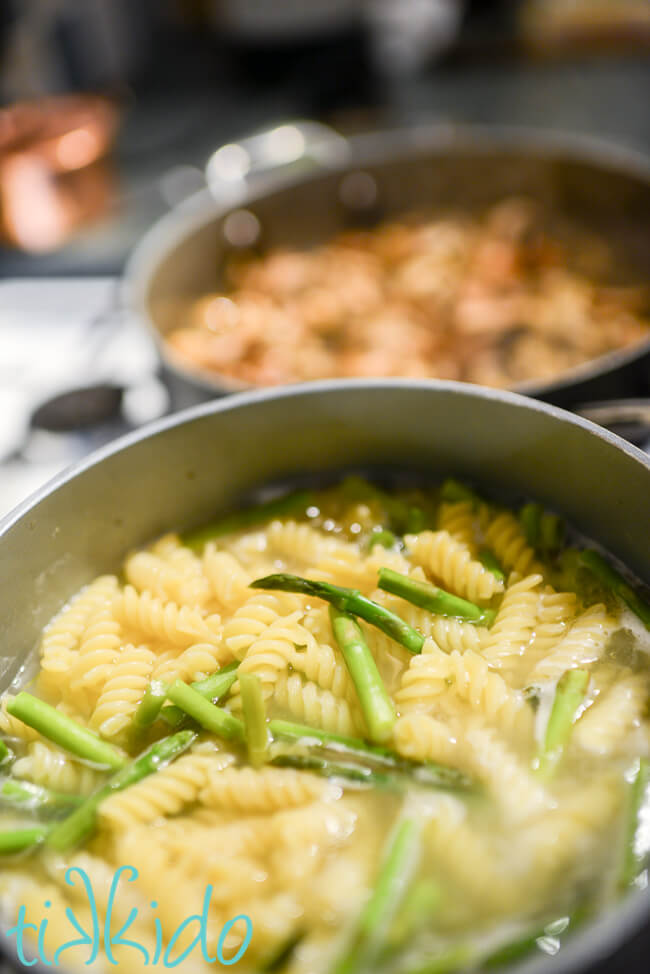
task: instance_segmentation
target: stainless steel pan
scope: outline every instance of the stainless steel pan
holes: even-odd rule
[[[126,274],[126,300],[155,337],[177,407],[245,388],[233,379],[187,368],[173,357],[162,338],[178,324],[192,299],[217,288],[219,269],[232,246],[233,231],[252,214],[260,230],[255,242],[260,248],[279,244],[308,246],[324,240],[356,221],[392,216],[410,209],[441,205],[470,209],[487,205],[507,195],[524,193],[540,200],[552,211],[568,214],[603,235],[612,245],[622,272],[637,280],[650,280],[650,160],[586,137],[493,127],[437,125],[369,133],[345,139],[314,123],[294,123],[220,149],[207,164],[209,188],[191,197],[155,225],[134,252]],[[650,388],[650,338],[643,343],[596,359],[554,380],[518,386],[518,391],[571,407],[584,401],[646,395]],[[354,174],[365,174],[355,184]]]
[[[430,479],[452,473],[508,495],[533,495],[568,518],[574,525],[622,559],[644,580],[650,583],[650,552],[646,543],[650,521],[650,458],[610,433],[554,407],[524,397],[455,383],[376,380],[320,383],[244,394],[213,402],[159,422],[113,444],[60,476],[0,523],[0,616],[3,621],[3,642],[0,651],[0,688],[4,688],[27,663],[41,627],[72,593],[98,573],[114,570],[127,550],[168,529],[194,526],[235,504],[261,484],[325,479],[344,468],[391,470]],[[607,957],[650,921],[650,889],[636,892],[569,943],[556,958],[538,959],[522,968],[538,974],[586,973],[597,959]],[[0,925],[0,950],[7,945]]]

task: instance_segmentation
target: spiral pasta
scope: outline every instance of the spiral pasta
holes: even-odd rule
[[[290,769],[272,768],[255,771],[250,768],[229,768],[209,773],[207,782],[200,794],[200,801],[207,806],[243,812],[263,813],[298,805],[302,805],[321,798],[328,792],[336,794],[337,788],[316,778]]]
[[[123,649],[102,689],[90,719],[90,725],[106,738],[116,737],[129,726],[138,705],[143,697],[154,667],[155,655],[147,646],[126,645]]]
[[[544,574],[544,568],[537,558],[534,551],[528,544],[522,529],[516,517],[510,512],[502,512],[493,519],[487,528],[485,538],[487,544],[493,551],[500,563],[507,572],[513,571],[521,575],[531,575]]]
[[[209,583],[213,595],[221,605],[228,611],[236,609],[249,595],[249,586],[252,578],[233,555],[225,551],[219,551],[213,543],[209,543],[206,547],[203,557],[203,569]]]
[[[455,593],[473,601],[488,601],[497,593],[503,590],[503,583],[498,579],[479,562],[472,559],[471,553],[465,545],[455,539],[446,531],[425,531],[417,535],[406,535],[405,541],[415,561],[420,564],[445,586]]]
[[[151,637],[162,642],[185,648],[199,641],[218,641],[221,637],[221,622],[218,614],[213,614],[205,618],[199,610],[190,606],[179,606],[173,602],[164,602],[147,591],[139,594],[130,584],[115,599],[114,607],[116,616],[123,624],[147,637]]]
[[[514,582],[508,586],[494,623],[484,640],[481,650],[484,657],[494,666],[507,668],[512,661],[522,656],[526,651],[533,637],[540,601],[538,589],[543,577],[536,573]]]
[[[453,538],[463,544],[474,557],[476,550],[474,506],[472,501],[461,501],[453,503],[442,503],[438,513],[437,529],[448,532]]]
[[[100,779],[100,775],[91,768],[81,763],[45,741],[35,740],[28,745],[26,755],[14,762],[12,773],[18,777],[63,793],[76,793],[87,795],[93,791]]]
[[[298,673],[280,678],[275,685],[274,698],[279,707],[286,709],[297,720],[315,727],[341,734],[353,735],[359,732],[361,724],[356,712],[356,708],[352,709],[346,700],[335,697],[330,691],[322,689],[311,681],[304,682]]]
[[[533,684],[559,678],[566,670],[587,665],[599,659],[603,652],[609,636],[615,628],[615,621],[608,613],[604,605],[598,604],[590,607],[578,616],[565,636],[559,641],[548,655],[538,662],[530,674],[529,683]]]

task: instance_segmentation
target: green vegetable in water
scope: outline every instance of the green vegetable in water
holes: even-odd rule
[[[242,722],[228,711],[213,704],[189,685],[179,680],[168,689],[168,697],[186,714],[196,721],[199,725],[219,737],[236,740],[244,740],[244,726]]]
[[[580,556],[580,561],[599,581],[603,585],[623,600],[644,624],[646,628],[650,631],[650,604],[643,600],[638,594],[626,581],[607,561],[604,557],[594,550],[584,550]]]
[[[554,774],[565,750],[568,745],[577,711],[584,701],[590,678],[588,671],[580,669],[574,669],[564,673],[557,685],[555,696],[542,747],[538,755],[536,771],[542,778],[549,779]]]
[[[409,602],[434,613],[463,619],[473,623],[481,623],[489,625],[493,622],[496,614],[494,610],[484,609],[475,604],[427,583],[413,579],[387,568],[380,568],[379,573],[379,588],[398,596]]]
[[[358,590],[343,587],[324,582],[310,580],[286,573],[282,573],[264,577],[251,583],[251,588],[286,591],[309,595],[327,601],[340,611],[356,616],[378,628],[413,653],[420,653],[424,642],[424,637],[395,614],[362,595]]]
[[[10,714],[36,730],[45,737],[69,752],[98,766],[116,770],[124,766],[127,759],[123,752],[119,750],[42,700],[23,691],[7,704],[7,710]]]
[[[174,735],[157,741],[143,754],[118,771],[108,782],[83,801],[79,807],[50,831],[46,839],[46,845],[58,852],[63,852],[85,841],[95,830],[97,809],[102,802],[113,793],[126,789],[146,777],[160,770],[187,750],[196,739],[196,735],[191,731],[182,731]]]
[[[268,760],[271,735],[267,724],[265,703],[260,679],[252,673],[242,673],[239,678],[239,682],[244,718],[244,724],[248,755],[252,767],[259,767]]]
[[[336,609],[332,604],[330,610],[330,618],[333,632],[355,687],[367,727],[370,740],[376,743],[384,743],[391,735],[396,719],[395,709],[383,683],[373,656],[363,636],[361,629],[353,617]]]

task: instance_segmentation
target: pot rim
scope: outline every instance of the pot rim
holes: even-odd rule
[[[154,223],[138,242],[128,258],[121,287],[122,301],[152,338],[163,365],[195,388],[201,388],[204,393],[223,394],[265,388],[218,372],[187,365],[168,345],[149,311],[147,296],[150,281],[159,262],[185,238],[235,208],[244,208],[277,191],[318,180],[328,173],[342,172],[387,161],[395,161],[405,155],[461,149],[473,150],[477,153],[504,150],[523,153],[548,159],[561,158],[646,182],[650,192],[650,155],[632,147],[624,147],[601,136],[530,126],[493,125],[436,121],[357,133],[346,137],[349,149],[348,156],[326,164],[314,164],[314,168],[297,176],[282,169],[265,177],[235,201],[217,200],[208,188],[200,189]],[[571,388],[576,384],[616,371],[650,353],[650,337],[589,359],[547,381],[530,379],[515,384],[507,389],[530,396],[548,396]]]
[[[160,419],[117,439],[67,468],[35,492],[0,521],[0,556],[3,535],[38,506],[40,502],[73,480],[117,454],[170,430],[215,414],[226,413],[250,407],[263,407],[266,402],[277,399],[294,399],[338,393],[343,390],[361,390],[401,389],[406,392],[448,393],[476,401],[489,400],[502,403],[513,409],[523,409],[532,413],[542,413],[556,421],[570,424],[622,451],[646,470],[650,486],[650,457],[615,434],[559,407],[509,391],[496,390],[467,383],[438,380],[395,379],[345,379],[296,384],[250,391],[201,404]],[[609,908],[592,923],[574,934],[555,958],[536,957],[507,969],[512,974],[552,974],[568,974],[586,969],[588,965],[608,956],[650,919],[650,887],[629,893],[625,900]],[[45,974],[46,969],[38,962],[32,968],[36,974]],[[4,946],[0,941],[0,957]]]

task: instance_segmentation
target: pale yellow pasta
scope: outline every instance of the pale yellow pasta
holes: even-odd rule
[[[401,717],[397,720],[394,730],[394,740],[397,751],[404,756],[416,760],[429,760],[454,765],[460,750],[454,732],[443,722],[431,716],[423,714],[410,714]]]
[[[508,746],[494,729],[469,720],[463,730],[463,760],[466,768],[478,776],[490,791],[495,801],[499,803],[505,818],[512,822],[519,822],[543,812],[553,805],[552,799],[545,789],[533,776],[526,766]]]
[[[529,546],[518,519],[510,511],[499,514],[491,520],[485,534],[486,545],[491,549],[506,572],[514,571],[521,575],[544,574],[544,570],[533,549]]]
[[[328,557],[348,558],[358,561],[359,553],[358,546],[344,541],[335,535],[329,535],[305,523],[299,523],[291,520],[283,521],[276,520],[271,522],[267,529],[268,547],[273,554],[280,556],[296,566],[313,565]]]
[[[72,705],[87,718],[90,714],[106,681],[110,677],[120,654],[123,636],[120,624],[114,617],[111,607],[100,607],[92,613],[69,672],[61,685],[61,691],[64,701]]]
[[[405,541],[416,563],[421,564],[434,578],[451,591],[472,601],[488,601],[497,593],[503,590],[503,583],[499,580],[479,562],[473,559],[470,550],[446,531],[424,531],[417,535],[406,535]]]
[[[250,596],[249,586],[253,577],[240,564],[235,556],[226,551],[219,551],[213,543],[209,543],[205,549],[203,557],[203,571],[208,580],[213,595],[225,610],[232,611]]]
[[[90,725],[104,737],[111,738],[118,736],[130,725],[134,714],[144,694],[153,672],[156,656],[146,645],[137,646],[127,645],[122,650],[100,694],[90,719]]]
[[[282,593],[275,594],[259,592],[252,596],[234,612],[233,616],[225,624],[223,630],[224,644],[236,659],[242,660],[253,642],[279,617],[295,611],[301,607],[300,598]]]
[[[636,674],[620,680],[600,696],[593,705],[586,710],[577,722],[573,734],[573,742],[584,750],[593,754],[604,756],[625,752],[627,747],[631,750],[635,745],[633,730],[640,727],[650,699],[650,688],[647,681]]]
[[[183,809],[194,804],[207,784],[209,770],[217,767],[218,771],[228,765],[215,761],[213,754],[186,754],[155,775],[144,779],[132,787],[111,796],[100,807],[101,822],[113,829],[127,829],[139,824],[145,824],[166,816],[178,815]]]
[[[91,793],[101,779],[101,775],[48,742],[36,740],[28,744],[26,755],[15,761],[11,770],[15,776],[63,793],[81,794],[86,795]]]
[[[454,538],[466,546],[473,556],[476,554],[477,547],[475,533],[475,522],[474,505],[472,501],[461,501],[441,504],[438,514],[437,528],[447,532]]]
[[[78,649],[90,615],[96,608],[110,601],[117,588],[117,580],[115,576],[108,575],[100,577],[80,591],[54,618],[45,628],[39,649],[40,661],[43,670],[52,673],[63,673],[68,672],[73,660],[74,651]]]
[[[494,623],[485,638],[481,650],[483,656],[496,667],[508,668],[525,653],[532,639],[538,614],[540,598],[538,589],[542,581],[542,575],[532,574],[509,584],[504,596]]]
[[[577,612],[577,595],[572,592],[556,592],[549,587],[541,594],[531,651],[528,655],[540,658],[547,653],[566,635],[567,631]]]
[[[336,697],[330,691],[322,689],[312,681],[305,682],[299,674],[293,674],[289,676],[283,676],[275,683],[273,698],[279,707],[288,711],[294,719],[315,727],[341,734],[354,735],[362,730],[362,722],[357,713],[357,708],[352,708],[347,700]]]
[[[289,768],[267,768],[256,771],[251,768],[227,768],[223,770],[214,770],[209,773],[207,781],[200,793],[201,802],[210,807],[225,808],[233,811],[259,813],[270,812],[297,805],[302,805],[323,797],[328,793],[336,797],[341,793],[336,786]]]
[[[309,645],[315,643],[314,637],[297,621],[302,617],[302,612],[298,611],[288,616],[276,618],[249,647],[238,671],[240,673],[251,673],[257,676],[261,682],[264,696],[268,698],[273,694],[274,686],[281,674],[285,673],[293,663],[294,657],[300,655],[297,648],[306,651]],[[239,686],[238,681],[233,687],[233,697],[238,696]]]
[[[216,640],[214,642],[194,644],[180,651],[170,651],[159,655],[153,666],[152,678],[163,682],[172,683],[179,679],[185,682],[199,681],[220,669],[224,663],[231,661],[232,656],[222,643]]]
[[[567,633],[554,647],[551,652],[536,664],[528,679],[530,684],[557,679],[567,670],[588,665],[599,659],[603,653],[608,639],[615,627],[615,620],[607,611],[604,605],[598,604],[590,607],[577,617]]]
[[[147,637],[152,637],[162,642],[182,647],[187,647],[199,641],[218,641],[221,637],[222,628],[219,614],[214,614],[204,617],[198,609],[190,606],[179,606],[172,602],[165,602],[155,597],[148,590],[140,594],[129,584],[116,598],[114,606],[116,616],[123,624]]]
[[[422,654],[413,656],[407,669],[403,675],[399,689],[395,695],[395,702],[401,714],[416,711],[428,711],[442,693],[447,692],[452,676],[452,669],[449,656],[440,650],[431,639],[427,639]]]
[[[33,741],[38,740],[40,736],[37,731],[9,713],[7,709],[8,706],[14,698],[14,694],[6,693],[0,701],[0,731],[9,738],[19,739],[25,741]]]
[[[522,693],[510,687],[498,673],[491,670],[486,659],[470,650],[462,654],[455,651],[443,658],[448,660],[450,677],[454,680],[452,688],[459,697],[468,703],[485,717],[487,721],[494,724],[507,733],[514,733],[520,741],[532,736],[534,717],[532,709],[528,701]]]

